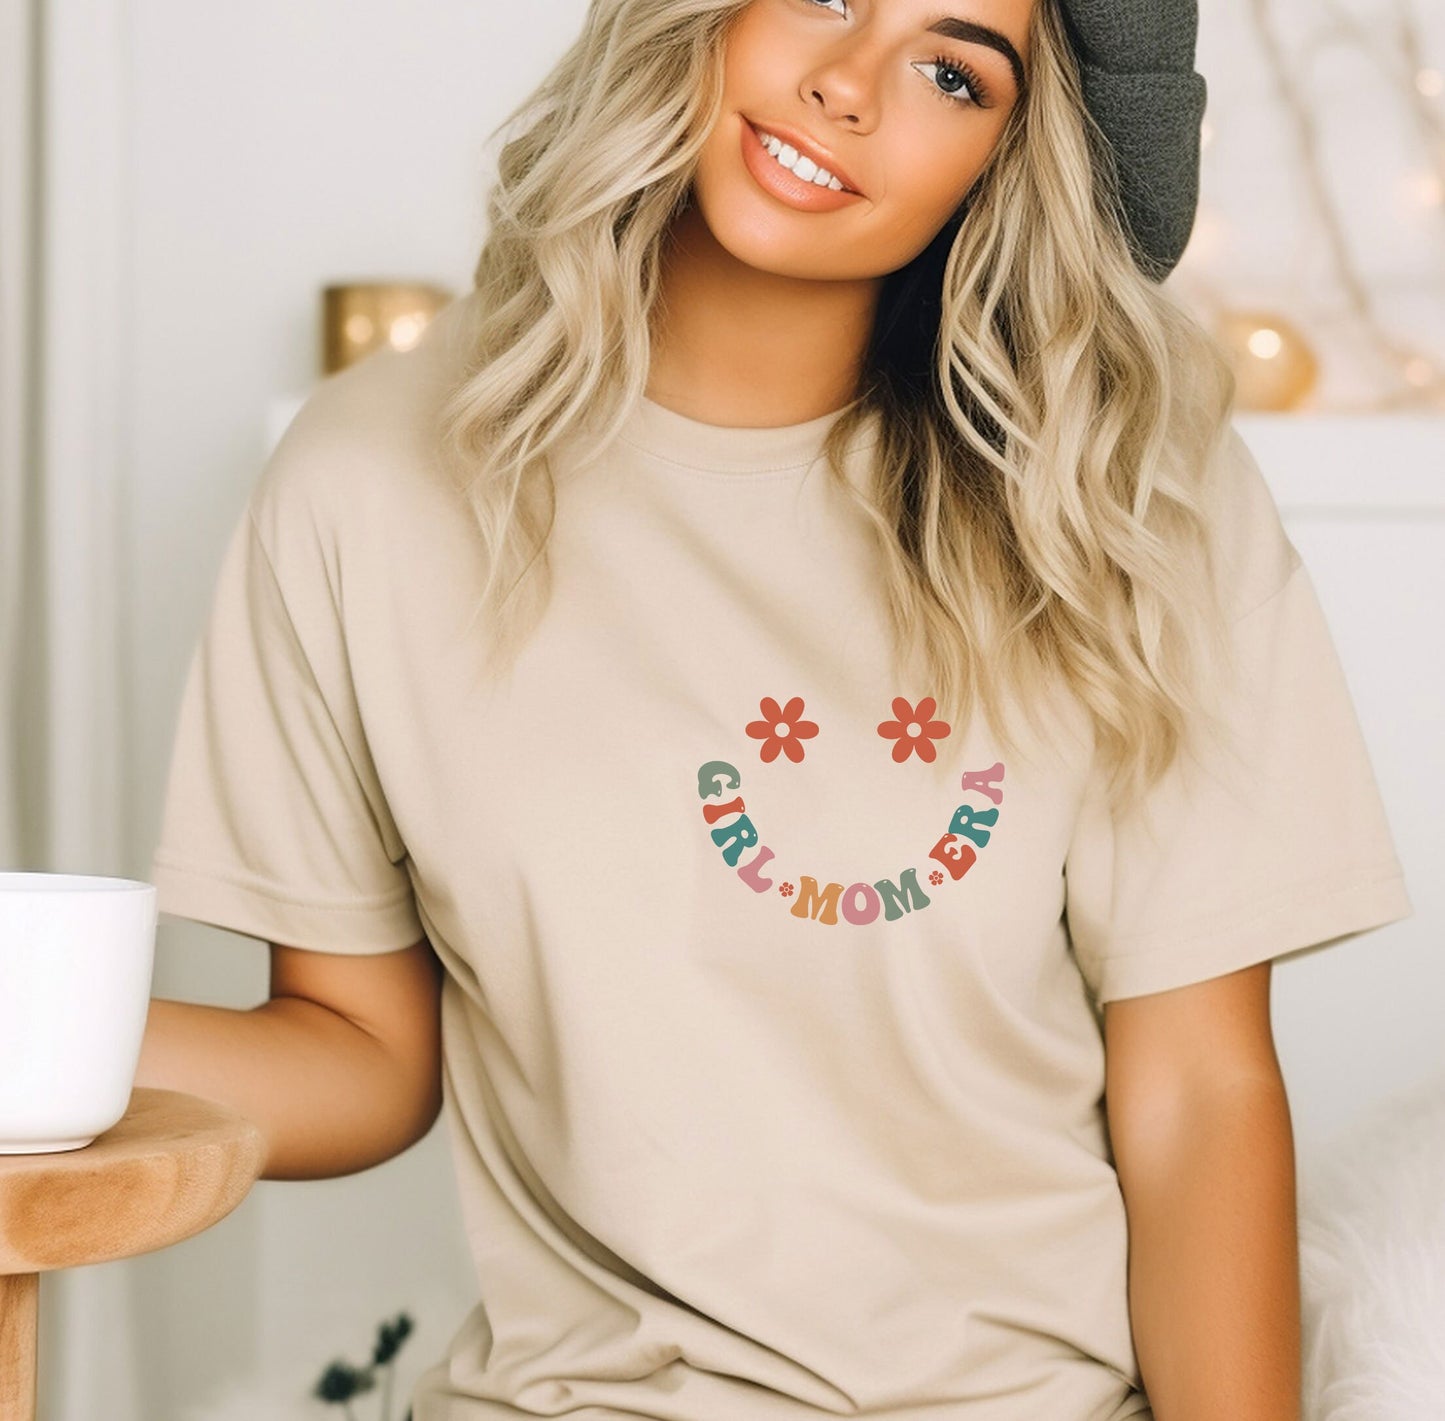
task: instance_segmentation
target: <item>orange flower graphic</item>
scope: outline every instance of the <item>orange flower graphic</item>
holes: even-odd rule
[[[926,696],[913,707],[905,697],[894,697],[892,708],[896,719],[882,721],[877,728],[880,736],[896,740],[891,754],[895,762],[902,763],[914,752],[925,762],[933,762],[937,756],[933,740],[945,737],[950,733],[950,726],[945,722],[933,718],[936,708],[936,698]]]
[[[773,697],[763,697],[760,702],[761,719],[748,723],[746,729],[749,736],[763,741],[760,752],[762,762],[771,763],[782,751],[795,764],[804,759],[804,740],[817,735],[818,727],[816,723],[801,718],[804,705],[803,697],[794,696],[782,708]]]

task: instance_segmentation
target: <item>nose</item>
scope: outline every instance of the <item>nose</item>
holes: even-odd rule
[[[845,40],[830,46],[826,55],[810,68],[800,83],[800,94],[810,106],[817,106],[829,119],[855,130],[864,131],[873,124],[876,107],[876,62],[862,43],[852,40]]]

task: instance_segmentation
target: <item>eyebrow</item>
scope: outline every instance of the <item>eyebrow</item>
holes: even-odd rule
[[[950,16],[943,16],[928,25],[927,31],[968,43],[981,45],[995,50],[1006,58],[1011,68],[1017,89],[1022,94],[1026,83],[1023,65],[1017,51],[1010,40],[1000,32],[988,26]]]

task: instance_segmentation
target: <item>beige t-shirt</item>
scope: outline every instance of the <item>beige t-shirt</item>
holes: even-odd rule
[[[966,1421],[1115,1421],[1147,1415],[1126,1306],[1126,1218],[1106,1131],[1101,1002],[1202,980],[1397,920],[1411,911],[1356,718],[1314,592],[1245,445],[1233,434],[1228,537],[1243,688],[1229,705],[1238,744],[1190,781],[1177,772],[1123,823],[1111,817],[1084,740],[1061,737],[1006,756],[986,727],[940,721],[924,682],[894,683],[868,531],[813,459],[832,416],[773,430],[713,427],[644,401],[605,456],[574,477],[559,469],[551,606],[509,680],[490,679],[469,626],[484,553],[469,515],[428,454],[436,401],[460,358],[463,299],[435,321],[415,351],[374,355],[316,389],[265,467],[227,551],[184,691],[153,874],[161,911],[305,949],[380,954],[428,938],[442,961],[445,1109],[480,1300],[414,1391],[415,1421],[569,1414],[702,1421],[791,1421],[827,1413]]]

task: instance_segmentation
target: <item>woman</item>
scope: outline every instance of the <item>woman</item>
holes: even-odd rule
[[[508,132],[473,293],[444,312],[413,353],[378,355],[325,383],[286,433],[231,544],[183,701],[154,876],[162,908],[269,940],[273,994],[262,1022],[156,1010],[140,1078],[231,1098],[266,1126],[272,1179],[350,1172],[404,1150],[446,1106],[481,1300],[414,1392],[416,1421],[567,1413],[728,1421],[839,1414],[1002,1421],[1297,1417],[1299,1350],[1292,1138],[1268,1012],[1270,962],[1402,917],[1410,907],[1352,707],[1310,584],[1229,413],[1233,386],[1218,350],[1162,288],[1192,222],[1200,106],[1192,6],[1074,0],[830,0],[595,0],[582,33]]]

